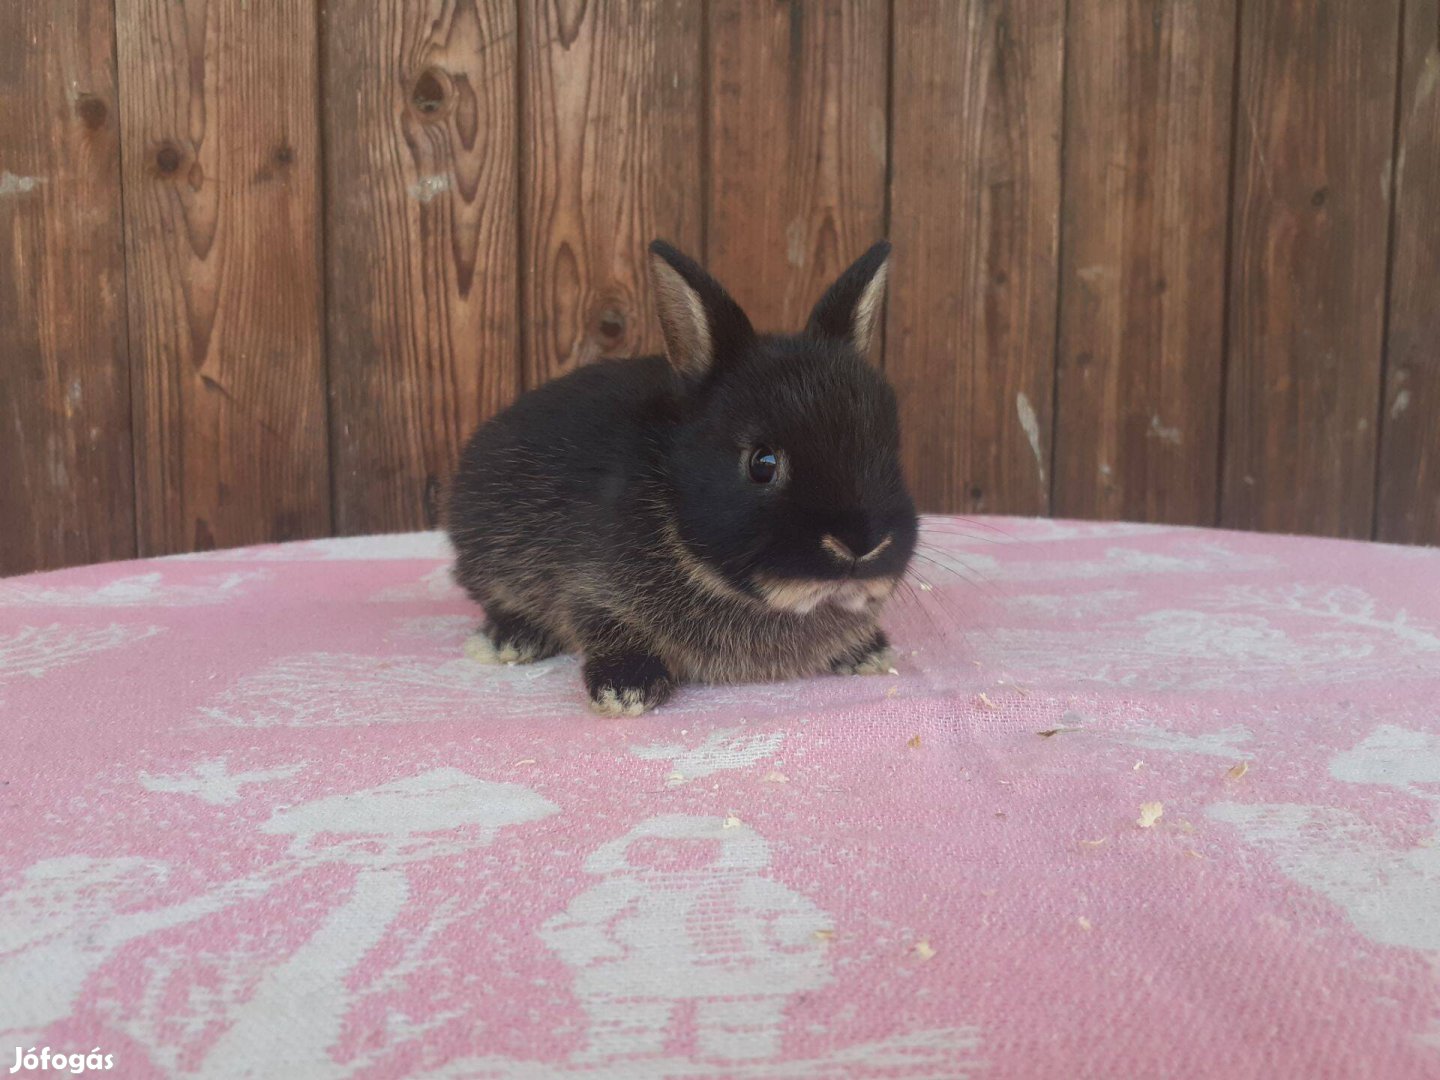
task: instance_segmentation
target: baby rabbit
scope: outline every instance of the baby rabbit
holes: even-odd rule
[[[527,393],[477,430],[465,449],[449,492],[445,522],[457,554],[454,577],[486,611],[478,646],[485,659],[530,662],[564,651],[580,651],[591,708],[603,715],[636,715],[665,701],[677,683],[780,679],[827,669],[843,673],[886,672],[891,654],[876,617],[912,559],[919,522],[900,470],[896,398],[881,373],[867,361],[883,301],[889,243],[876,243],[828,289],[799,335],[758,335],[737,303],[698,264],[663,241],[650,246],[650,277],[665,343],[665,356],[595,362]]]

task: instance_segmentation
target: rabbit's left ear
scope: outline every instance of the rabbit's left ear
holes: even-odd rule
[[[868,358],[879,327],[879,317],[883,306],[891,244],[887,241],[880,241],[873,245],[836,280],[812,310],[806,329],[810,336],[844,340],[851,344],[862,357]]]
[[[754,331],[746,315],[720,284],[691,259],[666,242],[657,239],[650,246],[650,281],[665,343],[666,355],[674,370],[701,382],[714,371],[732,362],[754,339]]]

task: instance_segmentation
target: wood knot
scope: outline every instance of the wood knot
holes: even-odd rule
[[[273,159],[275,163],[281,166],[287,166],[293,163],[295,159],[295,152],[291,146],[286,143],[282,143],[273,151]]]
[[[154,157],[154,165],[157,173],[162,176],[173,176],[179,169],[182,162],[182,155],[178,148],[171,144],[165,144],[158,148]]]
[[[606,307],[599,312],[595,319],[595,333],[603,347],[613,348],[623,343],[628,323],[623,312],[613,307]]]
[[[411,93],[411,104],[418,113],[427,118],[434,118],[440,113],[449,97],[449,79],[445,72],[435,67],[431,67],[424,70],[416,80]]]
[[[1312,206],[1319,208],[1324,206],[1328,197],[1328,187],[1322,186],[1314,191],[1310,199]]]
[[[101,99],[91,94],[82,94],[78,100],[76,107],[77,114],[86,127],[92,130],[97,130],[104,126],[108,118],[108,107]]]

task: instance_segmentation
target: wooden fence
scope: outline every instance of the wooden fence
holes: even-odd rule
[[[702,256],[765,328],[796,327],[826,281],[877,236],[896,241],[884,362],[903,400],[907,465],[926,510],[1117,517],[1440,543],[1440,0],[324,0],[16,0],[0,5],[0,572],[257,541],[423,527],[463,437],[518,392],[599,355],[655,350],[658,340],[644,280],[644,245],[659,234]]]

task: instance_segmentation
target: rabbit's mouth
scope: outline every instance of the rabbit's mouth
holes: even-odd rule
[[[811,613],[823,604],[832,604],[848,611],[859,613],[872,610],[877,607],[895,590],[896,579],[888,577],[834,580],[784,578],[758,574],[753,583],[766,604],[777,610],[802,615]]]

